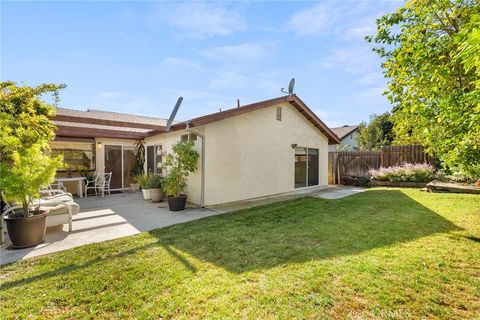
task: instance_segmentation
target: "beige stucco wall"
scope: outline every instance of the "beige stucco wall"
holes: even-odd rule
[[[206,176],[205,205],[212,205],[286,192],[294,190],[294,150],[291,145],[295,143],[299,147],[319,148],[319,185],[327,185],[328,139],[303,116],[299,111],[286,102],[282,107],[282,121],[276,120],[276,106],[266,108],[208,124],[204,127],[206,138]]]
[[[282,193],[294,190],[294,158],[295,150],[292,145],[319,149],[319,185],[327,185],[328,147],[328,138],[323,134],[296,109],[288,103],[280,104],[282,108],[282,121],[276,120],[276,106],[266,108],[211,123],[203,127],[192,128],[206,136],[205,181],[205,205],[212,205]],[[97,138],[95,143],[96,153],[96,169],[99,173],[104,171],[104,151],[105,145],[115,145],[134,146],[135,140]],[[161,144],[165,155],[172,151],[172,145],[179,141],[181,135],[188,132],[181,130],[146,138],[146,146]],[[200,203],[201,191],[201,157],[198,162],[197,171],[189,176],[187,195],[190,202]],[[195,143],[195,148],[202,158],[201,149],[202,141],[200,137]],[[97,145],[101,141],[101,148]]]
[[[180,136],[187,133],[184,129],[179,131],[175,131],[168,133],[146,138],[146,146],[152,146],[157,144],[161,144],[163,153],[166,154],[170,153],[174,144],[180,141]],[[187,200],[190,202],[199,204],[201,195],[201,163],[200,158],[197,165],[197,171],[190,174],[188,179]],[[194,148],[202,157],[201,150],[201,140],[199,136],[195,143]],[[201,133],[202,133],[202,128],[194,128]],[[146,154],[145,171],[146,169],[146,165],[148,160]]]

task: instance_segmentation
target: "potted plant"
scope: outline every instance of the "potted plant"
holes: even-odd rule
[[[140,190],[140,183],[137,178],[139,176],[144,174],[145,152],[145,148],[141,140],[137,140],[135,144],[135,158],[133,166],[131,172],[131,176],[133,177],[134,183],[130,183],[130,188],[131,186],[132,191],[136,191]]]
[[[199,154],[193,148],[193,141],[181,141],[172,146],[172,153],[168,154],[164,163],[164,167],[166,168],[167,174],[163,181],[169,207],[170,211],[177,211],[184,210],[187,196],[184,193],[187,187],[187,179],[189,174],[196,171]]]
[[[136,180],[139,184],[140,187],[142,191],[144,201],[145,200],[150,200],[150,191],[148,187],[148,185],[149,175],[145,174],[141,174],[141,175],[136,176]]]
[[[3,200],[13,208],[5,218],[7,230],[11,241],[14,248],[22,248],[36,245],[44,240],[46,218],[46,214],[31,206],[31,200],[38,195],[40,189],[54,180],[56,170],[62,166],[62,156],[50,157],[49,152],[48,141],[53,140],[55,127],[50,119],[54,116],[55,107],[40,100],[41,95],[52,91],[57,102],[57,91],[64,87],[51,84],[46,84],[35,87],[24,86],[20,87],[11,82],[1,82],[0,87],[0,130],[3,137],[9,138],[0,140],[0,188]]]
[[[160,175],[156,174],[149,175],[149,176],[147,185],[149,189],[150,193],[150,197],[152,202],[159,202],[163,200],[164,196],[162,188],[162,178]]]

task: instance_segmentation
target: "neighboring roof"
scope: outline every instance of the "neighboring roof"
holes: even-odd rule
[[[57,108],[57,114],[54,119],[57,129],[57,136],[72,137],[106,137],[132,139],[140,139],[150,136],[167,132],[165,127],[167,120],[162,118],[139,116],[128,114],[95,110],[81,111],[61,108]],[[242,114],[260,109],[277,105],[283,103],[289,103],[293,106],[327,137],[330,144],[338,144],[340,141],[332,130],[322,122],[308,106],[297,96],[294,94],[290,96],[284,96],[214,113],[182,122],[175,122],[171,127],[172,131],[184,129],[187,123],[192,127],[196,127]]]
[[[347,125],[345,125],[341,127],[331,128],[331,129],[338,137],[341,140],[346,136],[359,128],[359,125],[355,125],[351,126]]]
[[[297,96],[294,94],[290,96],[284,96],[268,100],[262,101],[247,105],[226,110],[203,116],[186,121],[178,123],[172,126],[170,130],[177,130],[184,129],[187,123],[189,123],[191,127],[196,127],[242,114],[264,108],[269,107],[288,102],[293,106],[327,137],[330,144],[336,144],[340,143],[337,137],[328,126],[326,126],[306,104]]]

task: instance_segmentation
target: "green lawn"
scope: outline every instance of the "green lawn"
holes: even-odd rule
[[[480,314],[480,197],[472,195],[432,194],[406,189],[374,189],[339,200],[304,198],[213,217],[99,244],[89,245],[52,255],[18,262],[1,268],[0,313],[1,318],[105,318],[109,319],[138,318],[223,319],[230,318],[253,319],[331,318],[336,319],[413,319],[428,318],[451,319],[477,319]]]

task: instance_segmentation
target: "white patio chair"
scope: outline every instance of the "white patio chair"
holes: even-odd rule
[[[112,172],[107,173],[97,173],[95,177],[95,180],[91,181],[88,181],[85,186],[85,196],[86,198],[88,194],[88,190],[91,189],[95,190],[95,195],[97,195],[100,190],[103,198],[106,191],[110,196],[110,185],[112,174]]]
[[[33,200],[30,206],[32,210],[38,209],[47,211],[46,227],[67,224],[69,225],[69,232],[72,232],[72,216],[80,212],[80,206],[74,202],[71,194],[67,193],[62,194],[58,194]],[[14,210],[22,208],[20,206],[9,206],[1,213],[1,229],[0,242],[4,243],[5,239],[6,227],[4,217]]]
[[[57,183],[49,184],[47,187],[48,190],[62,190],[66,192],[67,190],[67,188],[62,184],[64,183],[58,182]]]

